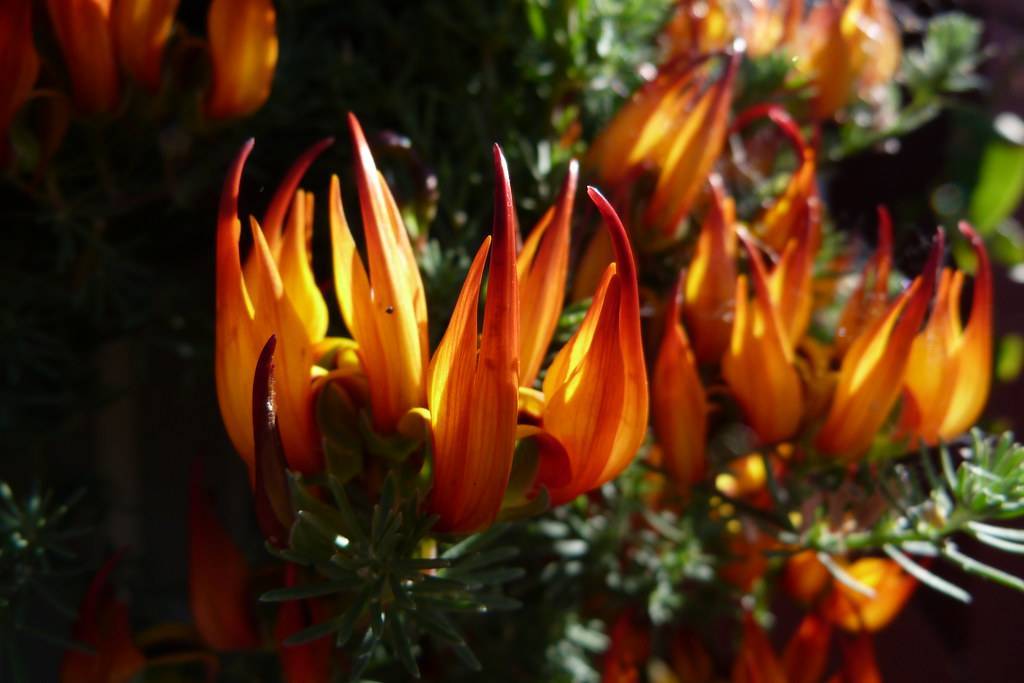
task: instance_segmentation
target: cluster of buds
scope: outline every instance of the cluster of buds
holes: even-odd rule
[[[576,167],[572,165],[557,203],[545,215],[517,254],[518,229],[505,161],[499,148],[493,149],[496,180],[494,227],[474,258],[444,336],[432,354],[428,346],[426,297],[413,248],[390,189],[379,173],[357,120],[350,118],[366,252],[361,256],[343,210],[339,179],[331,178],[329,208],[335,292],[349,338],[326,338],[328,310],[311,271],[309,249],[313,196],[296,188],[306,167],[329,141],[316,146],[299,159],[271,201],[263,225],[251,220],[253,247],[242,264],[237,199],[243,166],[253,144],[244,147],[226,181],[218,227],[216,373],[221,412],[235,447],[251,468],[255,465],[252,388],[258,356],[270,336],[277,338],[277,409],[283,450],[289,469],[312,474],[324,469],[323,433],[332,427],[315,419],[317,398],[330,386],[345,408],[322,419],[347,422],[355,432],[364,420],[378,437],[412,439],[431,455],[432,491],[426,504],[444,531],[463,533],[481,530],[494,522],[502,508],[527,502],[543,491],[550,503],[561,504],[614,478],[632,461],[647,431],[648,388],[641,337],[637,273],[625,229],[608,202],[592,187],[587,192],[604,218],[614,252],[595,291],[593,303],[577,332],[549,363],[542,382],[536,381],[561,314],[568,265],[570,221],[576,186]],[[510,477],[520,442],[530,442],[534,457],[523,476]],[[489,266],[482,326],[478,325],[477,310],[485,266]],[[373,469],[374,464],[357,462],[354,470]]]
[[[797,73],[809,82],[811,90],[810,114],[817,119],[830,119],[855,96],[868,94],[874,87],[888,83],[896,75],[901,55],[901,37],[887,0],[827,0],[815,3],[808,9],[806,0],[679,0],[675,13],[662,38],[670,59],[683,59],[724,49],[740,38],[750,55],[755,58],[783,51],[792,56]]]
[[[175,22],[179,0],[46,0],[47,29],[59,47],[75,110],[82,116],[114,116],[124,100],[126,78],[153,96],[159,93],[173,64],[166,53],[173,37],[184,32]],[[269,96],[278,56],[275,11],[271,0],[214,0],[209,6],[205,47],[211,72],[204,96],[204,113],[211,120],[245,116],[259,109]],[[0,136],[6,149],[9,130],[18,111],[33,97],[66,99],[60,83],[38,82],[40,71],[40,59],[33,33],[33,0],[11,0],[0,7],[0,53],[9,67],[0,78]],[[198,45],[195,39],[182,39],[179,44]]]

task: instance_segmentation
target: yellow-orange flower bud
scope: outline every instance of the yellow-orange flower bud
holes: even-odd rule
[[[564,301],[569,259],[570,227],[578,176],[578,163],[574,160],[569,163],[568,171],[556,204],[545,213],[526,241],[517,259],[517,269],[521,299],[527,303],[520,311],[520,384],[525,387],[533,386],[558,323]]]
[[[259,353],[272,335],[277,337],[276,373],[277,405],[282,440],[288,464],[299,471],[315,471],[321,463],[320,441],[313,418],[311,379],[314,344],[322,338],[326,318],[319,319],[325,305],[309,270],[304,209],[307,200],[300,195],[293,208],[293,223],[282,237],[281,225],[285,209],[292,202],[299,180],[313,160],[332,141],[326,140],[311,148],[295,162],[272,200],[265,217],[266,232],[252,220],[253,247],[243,270],[239,247],[241,225],[236,211],[242,170],[254,143],[249,141],[237,157],[227,177],[221,200],[217,234],[217,293],[215,369],[218,398],[224,424],[237,451],[251,468],[254,461],[252,402],[253,378]],[[276,253],[269,240],[275,240]]]
[[[697,365],[684,329],[679,319],[683,284],[681,275],[674,290],[666,312],[665,330],[657,358],[651,383],[653,428],[662,456],[662,464],[677,485],[684,491],[703,477],[706,468],[705,453],[708,407],[706,395],[697,370]]]
[[[969,322],[965,329],[960,323],[960,297],[964,276],[962,271],[943,270],[931,315],[926,327],[914,340],[905,378],[905,400],[902,420],[905,430],[930,444],[956,437],[974,424],[983,409],[991,383],[992,365],[992,275],[987,253],[980,237],[965,223],[961,223],[960,230],[970,241],[977,257],[977,270]]]
[[[774,443],[792,436],[799,426],[803,411],[803,392],[799,375],[793,365],[793,349],[776,306],[772,300],[767,274],[760,255],[749,239],[741,233],[741,238],[750,257],[754,291],[753,297],[748,297],[747,277],[742,275],[736,279],[736,309],[730,346],[722,361],[723,376],[740,405],[749,425],[761,444]]]
[[[694,337],[694,349],[697,359],[704,362],[718,362],[729,345],[734,316],[736,271],[736,243],[735,210],[733,199],[725,195],[719,178],[713,175],[710,184],[710,201],[686,276],[683,310],[686,322]]]
[[[429,367],[429,407],[433,441],[434,479],[430,505],[445,530],[455,532],[474,532],[492,523],[499,512],[509,477],[516,440],[519,376],[519,297],[515,258],[516,219],[507,168],[499,147],[494,145],[494,159],[496,180],[494,220],[491,237],[480,247],[468,273],[448,327]],[[490,253],[490,271],[482,334],[478,335],[477,308],[485,259]]]
[[[111,23],[112,0],[47,0],[47,8],[72,82],[75,102],[85,114],[110,113],[118,104],[120,97],[120,88]]]
[[[276,14],[271,0],[212,0],[208,16],[208,38],[212,69],[212,81],[206,104],[207,114],[212,118],[230,118],[248,115],[260,108],[269,96],[278,58],[278,40],[276,30]]]
[[[917,581],[892,560],[867,556],[851,563],[839,562],[842,568],[860,587],[855,587],[833,580],[832,589],[823,600],[820,609],[822,615],[841,628],[849,632],[876,632],[889,624],[902,609],[917,585]]]
[[[398,422],[410,409],[426,405],[426,380],[428,349],[426,300],[423,285],[407,231],[390,190],[378,171],[358,121],[350,113],[349,122],[356,153],[356,172],[365,238],[368,271],[358,251],[343,210],[339,181],[335,177],[331,180],[330,213],[335,287],[344,322],[359,346],[359,355],[369,382],[374,426],[381,433],[394,432]]]
[[[814,442],[817,449],[830,455],[849,458],[863,454],[870,446],[898,399],[914,338],[924,318],[934,285],[935,273],[944,242],[941,230],[923,272],[889,308],[886,313],[864,328],[846,353],[840,367],[838,381],[828,414]]]
[[[899,64],[901,49],[900,37],[887,0],[830,0],[815,5],[801,30],[797,45],[799,53],[797,68],[811,78],[815,89],[812,105],[812,114],[820,119],[829,118],[848,103],[851,97],[859,91],[887,82],[894,76]]]
[[[675,237],[721,151],[725,138],[733,85],[741,58],[738,53],[723,59],[699,59],[682,68],[669,68],[635,94],[598,137],[589,151],[588,163],[606,185],[614,189],[625,183],[632,184],[640,174],[653,173],[655,186],[644,215],[642,246],[655,246]],[[721,73],[714,77],[710,69],[717,63],[722,66]]]
[[[38,76],[39,68],[39,58],[32,38],[32,0],[9,0],[0,7],[0,64],[6,65],[0,72],[0,167],[5,166],[8,150],[7,135],[15,115],[28,98]]]
[[[118,60],[125,71],[136,81],[153,93],[160,89],[164,48],[170,36],[179,0],[115,0],[111,19]]]
[[[616,477],[632,460],[645,436],[648,417],[648,388],[640,328],[639,292],[636,267],[626,231],[611,205],[595,188],[589,187],[588,194],[601,213],[610,235],[615,259],[606,269],[591,306],[579,329],[553,359],[543,383],[544,404],[542,420],[543,429],[561,445],[567,455],[569,472],[567,481],[544,481],[540,475],[538,484],[547,486],[554,504],[563,503]]]

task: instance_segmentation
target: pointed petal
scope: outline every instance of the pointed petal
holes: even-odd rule
[[[769,288],[773,303],[778,311],[781,325],[790,347],[795,347],[803,336],[810,322],[813,306],[812,280],[814,253],[812,246],[812,221],[805,215],[800,233],[789,241],[779,261],[773,269],[769,277]]]
[[[319,141],[307,149],[295,160],[275,192],[264,215],[263,225],[268,243],[276,257],[279,253],[281,248],[281,234],[287,210],[293,199],[303,176],[318,156],[335,142],[333,137],[328,137]]]
[[[260,342],[255,341],[253,326],[254,313],[242,273],[239,249],[240,225],[237,215],[237,201],[242,172],[245,161],[252,149],[254,142],[250,139],[244,146],[235,160],[225,181],[220,203],[216,242],[216,306],[215,375],[218,400],[223,421],[236,451],[251,466],[253,459],[251,408],[251,384]]]
[[[971,427],[979,417],[987,400],[992,376],[993,296],[993,282],[990,262],[982,239],[967,223],[961,223],[959,229],[969,239],[977,257],[977,269],[969,321],[964,331],[958,353],[958,363],[955,388],[951,392],[951,403],[939,431],[939,436],[947,440],[959,435]],[[955,296],[956,304],[958,309],[959,296]]]
[[[544,428],[562,443],[569,455],[573,472],[570,484],[550,490],[553,505],[565,502],[617,476],[631,461],[645,436],[648,413],[648,388],[640,331],[639,303],[636,267],[625,229],[609,202],[592,186],[587,192],[601,212],[610,235],[615,261],[607,270],[592,305],[579,330],[557,355],[543,384],[547,401],[544,412]]]
[[[445,335],[430,366],[429,405],[434,436],[435,479],[431,506],[441,517],[440,525],[448,531],[470,532],[490,525],[498,514],[510,474],[515,445],[519,386],[519,297],[515,258],[516,220],[506,164],[499,148],[495,145],[494,158],[496,177],[494,220],[491,239],[485,242],[474,260]],[[491,258],[488,290],[484,310],[483,330],[477,352],[476,333],[476,309],[485,254],[490,250]]]
[[[572,160],[556,204],[548,211],[530,235],[517,260],[517,268],[521,298],[530,304],[521,307],[520,328],[520,350],[521,372],[520,381],[523,386],[533,386],[556,328],[564,299],[569,260],[569,235],[578,175],[578,164]]]
[[[703,476],[706,467],[705,452],[708,407],[706,395],[698,374],[695,359],[679,317],[682,301],[683,276],[682,272],[666,312],[665,331],[653,373],[651,389],[654,432],[664,457],[663,464],[676,483],[684,492]]]
[[[898,399],[913,342],[926,312],[933,290],[938,262],[943,250],[944,240],[940,230],[924,271],[893,304],[886,315],[865,329],[853,343],[843,359],[836,388],[828,415],[815,440],[815,446],[821,451],[836,456],[853,457],[867,450]]]
[[[677,121],[673,136],[662,142],[664,155],[661,159],[661,169],[651,202],[646,212],[646,222],[659,228],[663,236],[672,237],[691,206],[720,153],[725,141],[728,114],[731,106],[733,86],[743,53],[737,52],[730,56],[724,72],[715,83],[704,91],[693,108],[682,121],[682,127]]]
[[[736,272],[736,246],[735,211],[733,199],[725,195],[720,177],[713,176],[710,183],[711,201],[703,221],[694,254],[687,273],[684,309],[687,325],[693,330],[695,351],[698,359],[705,362],[718,362],[729,344],[733,321]]]
[[[295,195],[287,230],[284,235],[278,260],[279,270],[286,295],[306,329],[307,336],[312,343],[318,343],[325,337],[329,321],[329,314],[323,295],[318,287],[311,267],[309,243],[311,236],[313,213],[313,194],[299,191]]]
[[[283,284],[261,229],[255,219],[250,219],[254,246],[250,256],[254,263],[252,296],[255,312],[253,333],[258,345],[257,352],[262,349],[266,340],[273,336],[277,338],[277,381],[279,425],[286,455],[291,468],[307,473],[317,471],[322,463],[320,439],[313,415],[312,384],[313,348],[302,322],[285,294]],[[255,361],[249,371],[254,374],[256,366]]]
[[[753,298],[748,300],[746,276],[737,277],[736,309],[731,344],[722,361],[722,373],[733,394],[741,406],[749,424],[761,443],[770,444],[793,436],[803,415],[803,390],[799,375],[793,365],[792,347],[783,332],[777,309],[772,303],[764,265],[757,250],[745,235],[741,234],[741,239],[750,257],[755,292]]]
[[[377,346],[357,336],[370,382],[375,427],[381,432],[392,432],[399,420],[412,408],[421,407],[424,402],[427,356],[426,333],[426,306],[423,286],[408,236],[389,190],[378,172],[358,121],[350,113],[349,122],[357,159],[356,174],[363,220],[371,289],[366,316],[376,327]],[[379,358],[368,358],[375,353]]]

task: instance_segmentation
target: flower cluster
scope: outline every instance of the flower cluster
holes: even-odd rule
[[[178,78],[189,69],[190,52],[203,52],[211,71],[203,96],[203,111],[211,120],[245,116],[259,109],[269,96],[278,57],[275,11],[271,0],[215,0],[209,4],[206,41],[189,36],[174,22],[179,0],[46,0],[46,14],[49,21],[41,40],[54,39],[63,58],[63,70],[56,64],[44,71],[45,77],[40,81],[40,58],[33,32],[33,0],[11,0],[0,7],[0,53],[7,68],[0,77],[0,136],[6,157],[10,129],[16,114],[34,97],[48,102],[47,115],[46,136],[57,139],[44,141],[55,147],[68,120],[68,90],[75,112],[84,117],[115,117],[125,99],[127,81],[156,97],[170,76]]]
[[[614,249],[580,328],[550,362],[539,389],[534,387],[561,312],[569,252],[569,226],[576,185],[576,167],[571,168],[558,203],[546,214],[517,255],[518,229],[507,171],[501,151],[495,146],[495,217],[491,236],[481,245],[471,265],[443,339],[431,355],[427,337],[427,302],[415,255],[394,198],[377,169],[357,120],[350,117],[366,255],[360,254],[346,218],[338,177],[331,179],[329,207],[335,291],[349,338],[325,338],[329,314],[309,266],[312,195],[297,189],[301,175],[326,142],[301,156],[271,201],[263,224],[251,220],[253,247],[242,264],[237,199],[243,164],[253,145],[244,147],[225,183],[217,237],[217,384],[222,414],[236,448],[250,466],[254,463],[252,380],[258,355],[269,337],[277,336],[277,406],[283,448],[289,467],[308,474],[323,469],[323,454],[313,408],[318,394],[331,383],[341,390],[348,411],[327,419],[350,420],[366,414],[376,434],[419,439],[430,450],[433,478],[429,507],[446,531],[468,532],[487,527],[516,496],[532,498],[542,489],[558,505],[615,478],[633,459],[646,433],[648,392],[641,337],[637,275],[626,231],[608,202],[593,188],[587,191],[604,218]],[[533,440],[539,456],[521,491],[508,491],[517,441]],[[481,327],[476,314],[486,264],[489,274]]]

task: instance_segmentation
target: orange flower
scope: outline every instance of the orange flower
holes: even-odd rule
[[[731,677],[732,683],[787,683],[786,673],[770,643],[766,634],[756,622],[749,615],[744,618],[742,641],[734,663]]]
[[[833,582],[831,591],[826,595],[820,607],[821,614],[838,626],[849,632],[876,632],[889,624],[902,609],[917,585],[916,580],[891,560],[879,558],[868,557],[857,560],[852,563],[838,562],[848,575],[871,594],[837,581]]]
[[[594,187],[588,187],[588,194],[602,214],[611,239],[615,259],[606,269],[590,308],[579,329],[555,357],[543,382],[542,426],[545,433],[556,440],[567,459],[568,481],[540,476],[538,484],[547,486],[554,504],[563,503],[616,477],[632,460],[645,436],[648,416],[648,386],[641,337],[637,272],[626,231],[611,205]]]
[[[964,276],[962,271],[943,270],[931,315],[926,327],[914,340],[905,377],[905,399],[902,423],[907,430],[930,445],[957,436],[973,426],[983,408],[990,388],[992,368],[992,281],[991,268],[983,242],[969,225],[961,222],[960,230],[970,241],[977,257],[978,271],[974,289],[970,318],[966,328],[962,327],[960,317],[960,297]]]
[[[350,113],[349,123],[356,152],[356,173],[367,254],[368,272],[358,251],[344,213],[338,178],[331,177],[330,211],[335,287],[341,312],[348,329],[359,346],[359,356],[369,382],[374,426],[381,433],[391,433],[408,410],[426,405],[427,360],[428,356],[427,313],[424,289],[407,231],[390,190],[377,169],[357,119]]]
[[[710,201],[686,276],[684,306],[683,310],[687,324],[693,332],[696,357],[703,362],[718,362],[729,345],[733,322],[735,302],[736,255],[735,207],[732,198],[725,195],[720,178],[712,176],[710,183]]]
[[[117,105],[120,98],[120,88],[111,23],[111,11],[113,0],[47,0],[47,8],[72,82],[76,104],[84,113],[91,114],[110,113]]]
[[[67,649],[61,662],[60,683],[129,683],[145,666],[145,658],[132,638],[129,613],[126,605],[117,598],[109,582],[110,576],[120,559],[120,553],[108,560],[97,573],[90,585],[80,607],[77,620],[71,633],[74,642],[93,650],[87,653],[79,647]]]
[[[725,48],[737,37],[746,40],[749,53],[755,57],[770,53],[793,38],[802,16],[804,0],[782,0],[775,2],[768,0],[756,0],[746,3],[740,3],[730,0],[680,0],[677,4],[676,12],[665,30],[664,40],[668,43],[670,59],[702,54]]]
[[[519,361],[519,296],[515,257],[516,218],[506,164],[499,147],[493,147],[496,178],[494,219],[491,237],[480,247],[470,268],[446,332],[430,363],[428,401],[433,440],[434,474],[431,508],[440,518],[441,527],[449,531],[470,532],[492,524],[499,511],[511,469],[518,413]],[[490,254],[491,262],[482,333],[478,343],[477,308],[485,258]]]
[[[171,32],[179,0],[115,0],[111,19],[118,60],[125,71],[152,93],[160,89],[163,51]]]
[[[28,98],[38,76],[39,60],[32,36],[32,0],[9,0],[0,7],[0,63],[6,66],[0,73],[0,168],[6,164],[9,143],[7,137],[15,115]]]
[[[570,227],[578,176],[578,163],[572,160],[556,204],[545,213],[523,246],[516,263],[521,299],[527,303],[520,312],[520,385],[526,387],[533,386],[557,326],[564,299],[569,259]]]
[[[653,428],[662,457],[662,463],[674,481],[684,492],[703,477],[706,465],[705,453],[708,407],[707,398],[698,373],[695,359],[679,317],[682,296],[683,278],[681,273],[666,313],[665,331],[657,358],[652,381]]]
[[[858,456],[868,449],[898,399],[914,338],[923,319],[931,296],[938,262],[944,244],[943,235],[940,230],[924,271],[889,308],[887,312],[865,327],[849,348],[840,367],[838,381],[827,417],[815,440],[815,448],[827,454],[848,458]]]
[[[892,80],[898,68],[901,51],[901,39],[887,0],[830,0],[815,5],[801,30],[797,44],[798,51],[797,68],[813,81],[815,90],[812,102],[812,114],[819,119],[829,118],[846,105],[853,95]]]
[[[788,594],[804,605],[809,605],[815,602],[823,593],[829,585],[831,577],[827,568],[819,561],[815,552],[811,550],[806,550],[793,555],[787,560],[783,573],[783,585]]]
[[[682,68],[674,67],[661,72],[656,79],[637,92],[596,139],[589,153],[588,161],[604,183],[615,189],[634,184],[640,174],[652,173],[655,180],[654,189],[644,215],[642,247],[656,246],[677,236],[683,220],[689,212],[723,147],[733,86],[741,57],[740,53],[718,60],[698,59]],[[722,66],[721,73],[714,77],[710,69],[717,62]]]
[[[741,239],[750,257],[755,290],[753,298],[748,300],[746,276],[738,276],[736,287],[736,310],[730,346],[722,361],[723,376],[740,405],[751,428],[762,444],[777,442],[794,435],[802,417],[803,395],[799,376],[793,365],[793,350],[777,307],[772,301],[768,278],[759,253],[742,232]]]
[[[188,521],[189,537],[189,601],[197,630],[204,643],[216,650],[246,650],[258,647],[259,639],[251,609],[251,597],[249,593],[250,571],[245,558],[218,520],[208,496],[202,489],[202,472],[197,461],[193,464],[190,480]]]
[[[252,409],[252,385],[258,355],[271,335],[277,336],[277,404],[281,434],[288,465],[305,473],[320,468],[320,441],[313,418],[311,379],[314,347],[326,331],[326,307],[310,273],[306,239],[307,196],[295,194],[299,181],[311,162],[332,141],[326,140],[311,148],[295,162],[271,201],[265,217],[265,232],[254,219],[250,222],[254,243],[243,272],[239,248],[241,225],[237,215],[237,201],[243,166],[253,146],[252,140],[243,147],[226,180],[221,200],[217,237],[217,298],[215,367],[218,396],[223,421],[238,453],[251,468],[254,456]],[[292,220],[286,232],[281,231],[288,204],[292,203]]]
[[[206,111],[211,118],[231,118],[244,116],[253,113],[263,105],[269,96],[278,57],[278,41],[276,31],[276,14],[271,0],[212,0],[208,16],[208,36],[212,70],[212,86],[207,96]]]
[[[818,683],[823,677],[828,660],[831,625],[813,613],[807,615],[801,622],[796,631],[787,644],[783,656],[783,665],[788,683]]]

